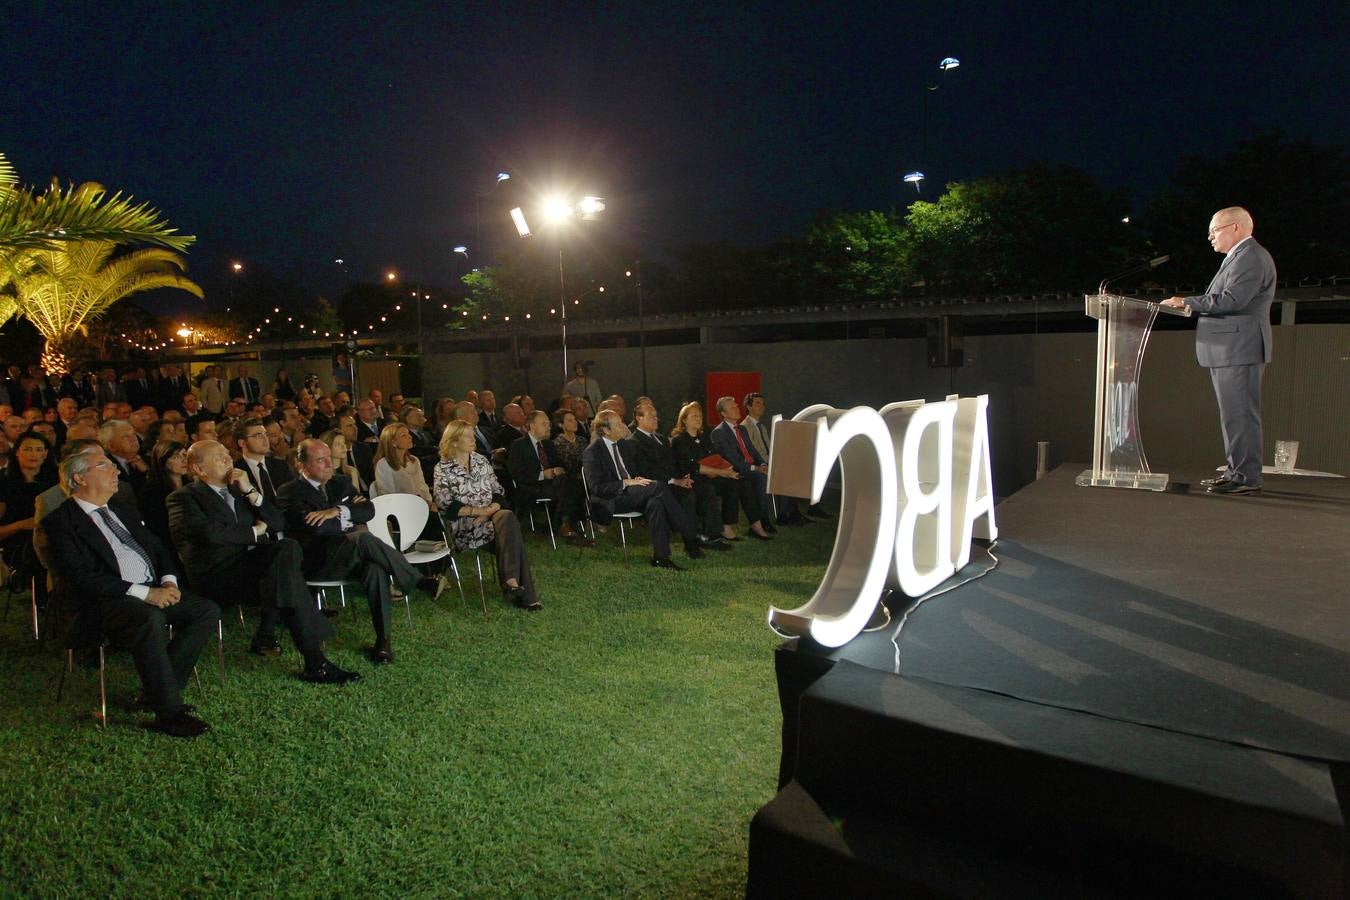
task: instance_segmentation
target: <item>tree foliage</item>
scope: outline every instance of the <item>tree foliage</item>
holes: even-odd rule
[[[912,275],[908,263],[906,237],[903,224],[893,212],[866,211],[836,215],[812,227],[801,250],[807,260],[813,286],[822,288],[826,298],[831,294],[864,299],[881,299],[902,295]]]

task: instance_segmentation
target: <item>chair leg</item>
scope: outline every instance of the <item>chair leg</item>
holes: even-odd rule
[[[67,673],[72,672],[74,663],[74,650],[67,648],[65,655],[65,664],[62,670],[58,685],[56,700],[58,703],[62,700],[64,684]]]
[[[555,551],[557,548],[555,535],[551,515],[546,507],[545,512],[548,525],[551,546]]]
[[[413,620],[411,612],[410,599],[410,595],[408,592],[404,592],[403,598],[405,603],[405,610],[409,627],[413,629]],[[391,587],[392,585],[392,577],[391,579]]]
[[[105,647],[101,642],[98,647],[99,667],[100,709],[98,718],[100,727],[106,727],[107,723],[107,710],[106,687],[105,672],[106,660]]]
[[[217,653],[219,670],[222,677],[225,675],[225,664],[223,648],[223,620],[218,620],[217,624],[218,638]]]
[[[38,584],[36,576],[32,576],[30,584],[30,601],[33,633],[35,641],[40,641],[39,616],[37,600]]]
[[[238,616],[239,623],[241,626],[245,625],[245,618],[242,606],[241,604],[236,607]]]
[[[195,665],[193,669],[193,674],[199,695],[203,698],[205,698],[205,693],[198,669]]]
[[[339,584],[340,602],[341,608],[344,609],[346,608],[345,592],[345,584]]]
[[[484,614],[488,612],[486,601],[483,575],[481,557],[481,552],[475,552],[475,559],[480,589],[480,597]]]

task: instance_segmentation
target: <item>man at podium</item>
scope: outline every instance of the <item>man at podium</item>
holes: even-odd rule
[[[1270,254],[1252,238],[1254,224],[1251,215],[1243,207],[1229,207],[1213,214],[1207,236],[1214,250],[1226,256],[1204,294],[1190,297],[1175,296],[1162,303],[1170,307],[1188,307],[1197,313],[1196,350],[1199,365],[1209,368],[1219,407],[1227,463],[1223,475],[1203,481],[1210,493],[1239,495],[1258,492],[1262,485],[1261,382],[1264,366],[1271,360],[1272,336],[1269,314],[1276,283],[1276,267]]]

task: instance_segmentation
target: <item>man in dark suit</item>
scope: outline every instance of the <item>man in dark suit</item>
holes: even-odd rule
[[[81,615],[100,617],[102,634],[130,649],[142,682],[144,703],[157,714],[151,727],[175,737],[191,737],[208,729],[182,702],[182,690],[221,614],[213,601],[179,589],[173,557],[131,509],[111,509],[107,503],[119,489],[116,467],[98,446],[68,455],[60,466],[61,482],[69,498],[40,521],[58,590],[82,603]],[[165,626],[173,626],[173,639],[168,639]]]
[[[718,532],[722,509],[715,496],[705,499],[706,519],[699,523],[697,512],[698,505],[692,475],[678,473],[669,438],[660,433],[658,413],[651,402],[645,401],[638,404],[635,410],[635,428],[625,443],[631,444],[633,466],[630,472],[667,486],[684,509],[686,515],[700,530],[700,535],[710,549],[731,549]]]
[[[258,491],[268,503],[275,505],[277,501],[277,489],[295,477],[295,473],[284,461],[272,455],[270,438],[262,419],[251,418],[242,421],[233,433],[240,457],[234,464],[236,468],[244,472],[252,487]]]
[[[298,540],[304,552],[304,574],[310,580],[341,579],[358,572],[367,594],[375,635],[372,657],[377,664],[394,660],[390,643],[390,578],[406,593],[416,588],[421,574],[396,550],[358,526],[374,518],[374,507],[366,498],[353,492],[345,477],[334,475],[330,448],[320,440],[305,439],[296,450],[301,475],[277,490],[285,518],[285,534]]]
[[[157,405],[158,397],[152,397],[151,386],[146,376],[144,368],[138,367],[125,374],[123,384],[127,397],[127,401],[135,408],[148,405]]]
[[[240,365],[237,369],[237,376],[230,380],[228,388],[230,398],[243,398],[246,404],[258,401],[261,397],[261,392],[258,380],[250,376],[248,366]]]
[[[771,442],[771,426],[766,420],[766,400],[760,392],[751,392],[745,396],[741,409],[745,413],[740,422],[752,446],[761,458],[767,462],[770,458]],[[777,523],[781,525],[803,526],[813,521],[800,512],[796,498],[781,496],[771,498],[767,494],[760,499],[766,515],[776,514]],[[828,518],[829,514],[816,503],[807,510],[813,515]]]
[[[179,366],[171,364],[164,368],[164,374],[159,383],[155,388],[154,404],[161,413],[171,409],[180,409],[184,395],[191,392],[191,385]]]
[[[479,404],[480,422],[489,435],[500,428],[503,422],[497,411],[497,406],[495,394],[492,390],[486,389],[479,393]]]
[[[733,397],[725,396],[718,399],[715,407],[723,421],[709,434],[714,449],[730,463],[740,477],[737,483],[738,497],[751,524],[759,522],[765,531],[774,532],[776,528],[766,513],[763,501],[767,491],[767,463],[754,448],[744,427],[740,425],[740,411]]]
[[[285,525],[284,515],[250,483],[244,471],[234,468],[229,452],[217,441],[201,441],[189,447],[189,467],[194,479],[167,498],[171,534],[193,589],[224,606],[242,602],[261,605],[260,625],[252,641],[251,653],[269,656],[281,655],[275,635],[277,621],[284,621],[304,660],[303,681],[338,684],[359,680],[359,675],[342,670],[325,658],[321,642],[333,636],[333,629],[314,604],[301,571],[303,552],[298,542],[279,536]]]
[[[347,442],[347,457],[345,462],[356,469],[362,483],[354,486],[358,493],[364,493],[374,481],[374,458],[375,444],[362,442],[357,439],[358,430],[355,417],[351,415],[342,415],[337,422]]]
[[[337,420],[332,398],[324,395],[316,401],[316,408],[310,419],[309,433],[310,437],[320,437],[330,429],[337,427]]]
[[[381,432],[385,424],[385,420],[379,416],[379,409],[371,399],[362,399],[356,406],[355,424],[357,432],[356,441],[373,444],[377,443]]]
[[[508,469],[515,484],[516,507],[520,515],[527,515],[530,509],[541,499],[552,501],[544,508],[557,528],[573,543],[588,545],[593,542],[583,536],[574,533],[570,528],[563,530],[564,523],[578,521],[579,499],[556,455],[556,451],[549,438],[551,429],[548,414],[537,410],[527,420],[526,435],[513,442],[508,449]]]
[[[1273,339],[1269,316],[1276,284],[1276,269],[1271,255],[1253,239],[1253,217],[1243,207],[1229,207],[1213,214],[1207,236],[1214,250],[1226,256],[1204,295],[1171,298],[1163,304],[1179,308],[1188,307],[1197,313],[1196,348],[1198,364],[1209,369],[1218,403],[1226,456],[1226,469],[1220,477],[1203,480],[1211,494],[1248,494],[1261,490],[1262,480],[1261,383],[1264,366],[1271,361]]]
[[[129,422],[119,419],[112,419],[105,422],[99,430],[99,438],[109,458],[115,466],[121,478],[130,484],[134,493],[138,496],[145,481],[148,466],[140,455],[140,443],[136,432]]]
[[[692,522],[665,484],[632,474],[631,446],[624,441],[631,434],[619,414],[611,409],[598,414],[593,423],[595,437],[583,453],[583,468],[590,496],[592,517],[600,524],[609,521],[616,512],[642,512],[646,518],[653,548],[652,566],[680,570],[670,557],[670,532],[673,528],[683,539],[689,558],[701,558],[709,542],[699,536]]]
[[[96,389],[95,396],[96,402],[101,406],[111,403],[127,402],[127,395],[124,385],[118,381],[115,369],[107,368],[101,372],[101,379]]]

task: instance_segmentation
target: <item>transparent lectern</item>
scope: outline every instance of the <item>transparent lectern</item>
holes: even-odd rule
[[[1158,313],[1186,316],[1193,315],[1189,308],[1178,309],[1130,297],[1102,293],[1085,295],[1085,310],[1087,315],[1098,320],[1098,336],[1092,468],[1081,473],[1076,480],[1077,485],[1128,488],[1161,491],[1166,489],[1169,479],[1167,474],[1151,472],[1143,448],[1139,422],[1138,387],[1144,354],[1152,327]]]

